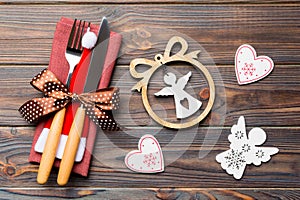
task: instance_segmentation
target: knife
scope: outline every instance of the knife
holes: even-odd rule
[[[99,29],[97,41],[95,46],[91,53],[92,53],[88,71],[83,92],[85,93],[93,91],[97,89],[98,85],[103,69],[109,42],[110,32],[107,19],[103,16]],[[75,158],[80,140],[81,135],[83,128],[85,116],[85,110],[82,105],[77,109],[69,134],[66,145],[64,151],[59,170],[57,181],[58,185],[64,185],[68,182],[74,163]]]

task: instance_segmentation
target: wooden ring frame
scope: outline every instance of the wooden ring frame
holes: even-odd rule
[[[177,36],[173,36],[169,41],[166,47],[164,55],[158,54],[155,57],[153,61],[147,59],[139,58],[132,60],[130,64],[130,71],[131,75],[135,78],[143,78],[131,90],[142,90],[142,100],[145,108],[149,115],[158,123],[164,126],[169,128],[178,129],[187,128],[193,126],[203,120],[208,114],[212,108],[215,98],[215,87],[214,82],[207,68],[202,65],[196,58],[198,57],[197,54],[201,51],[196,51],[185,54],[188,48],[188,43],[182,38]],[[188,122],[182,123],[173,123],[166,121],[162,119],[154,113],[149,103],[147,95],[147,86],[150,78],[155,71],[164,64],[179,61],[188,63],[197,68],[203,73],[208,83],[209,87],[210,94],[207,106],[201,114],[196,118]],[[142,73],[136,71],[135,67],[141,64],[151,66],[150,69]],[[170,52],[174,44],[179,43],[181,44],[181,50],[176,53],[176,54],[171,56]]]
[[[215,87],[214,82],[208,70],[198,61],[193,59],[194,60],[189,59],[185,61],[195,66],[203,73],[205,77],[207,82],[208,82],[210,94],[208,103],[206,107],[202,113],[196,118],[191,121],[183,123],[172,123],[162,119],[154,113],[149,103],[147,95],[147,85],[143,86],[142,91],[142,98],[144,106],[150,116],[158,123],[164,126],[169,128],[178,129],[187,128],[195,125],[204,119],[208,114],[212,108],[215,98]]]

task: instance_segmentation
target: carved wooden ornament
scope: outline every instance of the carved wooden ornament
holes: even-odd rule
[[[177,36],[173,36],[169,41],[167,45],[165,50],[164,55],[158,54],[155,56],[154,60],[139,58],[132,60],[130,64],[130,71],[131,75],[135,78],[141,79],[131,90],[136,90],[142,93],[142,98],[144,106],[149,115],[158,123],[166,127],[171,128],[178,129],[190,127],[197,124],[206,117],[212,108],[214,102],[215,96],[215,86],[212,78],[208,70],[197,60],[197,56],[200,52],[200,50],[192,52],[186,54],[188,47],[188,43],[182,38]],[[202,113],[197,117],[188,122],[180,123],[173,123],[166,121],[158,116],[156,114],[152,109],[149,103],[147,95],[147,89],[149,80],[152,75],[157,69],[165,64],[179,61],[186,62],[197,68],[202,72],[206,79],[208,83],[210,92],[210,96],[206,107]],[[176,109],[176,114],[179,119],[188,117],[194,113],[187,111],[183,111],[177,108]],[[171,56],[171,48],[177,43],[181,43],[181,49],[175,54]],[[174,95],[175,101],[177,101],[175,97],[179,92],[165,93],[166,91],[162,90],[155,94],[156,96],[165,95]],[[151,67],[148,70],[140,73],[135,68],[139,65],[147,65]],[[202,103],[193,99],[193,101],[197,108],[199,109]],[[190,72],[181,78],[187,82],[191,73]],[[172,73],[168,73],[166,76],[176,76]],[[181,87],[184,87],[186,83],[181,85]],[[166,78],[165,76],[165,84],[166,82]],[[182,93],[183,89],[181,89],[181,90]]]
[[[235,58],[235,69],[238,82],[240,85],[252,83],[264,78],[270,74],[274,67],[274,63],[272,59],[270,57],[266,56],[257,56],[255,49],[252,46],[245,44],[239,47],[236,53]]]
[[[143,173],[154,173],[163,172],[164,170],[164,162],[162,150],[159,143],[155,137],[147,134],[147,135],[142,136],[139,142],[138,146],[138,150],[134,150],[128,153],[125,158],[125,163],[128,168],[133,171]]]
[[[165,75],[164,77],[164,81],[167,85],[171,85],[166,87],[165,87],[158,92],[153,95],[157,96],[174,96],[176,112],[177,119],[181,119],[186,118],[192,115],[199,110],[202,104],[203,103],[193,97],[185,91],[184,90],[185,87],[189,79],[192,74],[191,70],[190,72],[180,78],[176,82],[176,75],[170,72]],[[189,107],[187,108],[182,105],[181,101],[185,99],[189,102],[188,103]]]
[[[256,127],[251,129],[247,135],[246,130],[245,119],[242,115],[238,120],[238,123],[232,126],[231,130],[231,134],[227,137],[230,142],[230,149],[223,152],[217,155],[216,158],[217,162],[221,163],[221,167],[229,174],[234,176],[235,179],[241,179],[245,170],[247,164],[253,164],[257,166],[261,165],[263,161],[264,162],[268,162],[271,158],[271,156],[279,152],[279,149],[275,147],[264,147],[262,146],[267,139],[267,135],[263,129]]]

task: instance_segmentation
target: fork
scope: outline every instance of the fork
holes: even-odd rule
[[[51,171],[56,155],[57,148],[59,144],[61,134],[65,115],[66,109],[67,108],[63,108],[55,114],[48,135],[42,156],[38,172],[37,179],[38,184],[45,184],[47,181]],[[71,78],[76,65],[79,63],[83,49],[82,44],[81,46],[81,41],[86,23],[85,21],[75,19],[70,33],[66,49],[65,56],[70,66],[67,78],[67,87],[69,87]],[[77,21],[79,21],[78,28],[77,27]],[[88,23],[88,27],[91,25]]]
[[[67,87],[69,87],[69,86],[73,71],[74,71],[75,67],[79,62],[81,58],[81,56],[83,49],[81,42],[86,22],[84,21],[79,20],[79,26],[76,33],[76,23],[77,19],[75,19],[73,25],[69,38],[65,54],[65,56],[69,64],[69,70],[67,80]],[[88,23],[88,27],[90,27],[90,23]],[[77,35],[74,37],[75,33]],[[80,29],[81,27],[81,31]]]

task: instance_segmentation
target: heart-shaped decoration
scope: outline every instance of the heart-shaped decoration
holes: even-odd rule
[[[154,136],[150,135],[144,135],[140,140],[139,139],[138,150],[134,150],[128,153],[125,158],[125,163],[128,168],[133,171],[143,173],[155,173],[164,171],[164,163],[162,151],[160,146],[158,142]]]
[[[255,49],[252,46],[245,44],[239,47],[236,53],[235,58],[235,69],[238,82],[241,85],[251,83],[259,80],[265,77],[273,70],[274,66],[274,64],[272,59],[266,56],[259,56],[257,57]]]
[[[187,98],[185,97],[184,99],[180,100],[180,104],[185,108],[188,110],[189,110],[189,103]]]

